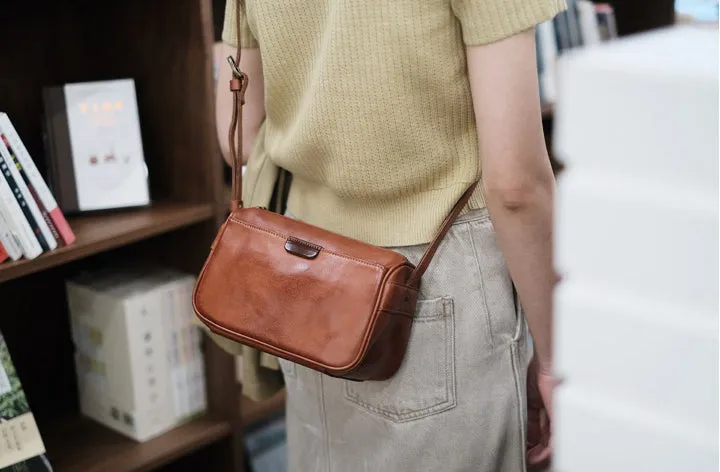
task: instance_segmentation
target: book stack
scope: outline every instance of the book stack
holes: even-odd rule
[[[0,332],[0,472],[52,472],[53,468],[47,458],[44,443],[13,362],[3,335]]]
[[[537,57],[540,92],[542,102],[550,104],[555,102],[556,96],[556,65],[558,56],[568,51],[576,48],[593,46],[618,37],[613,7],[605,3],[595,3],[589,0],[567,0],[568,9],[552,19],[537,26],[536,33]]]
[[[44,252],[53,250],[61,246],[72,244],[75,239],[74,235],[46,182],[38,170],[33,160],[7,114],[0,112],[0,262],[7,260],[17,260],[21,258],[34,259]]]
[[[194,276],[165,269],[140,267],[133,269],[107,269],[84,273],[66,282],[81,410],[82,414],[138,441],[147,441],[206,410],[204,362],[200,347],[201,336],[198,328],[192,321],[193,314],[191,292],[195,282]]]

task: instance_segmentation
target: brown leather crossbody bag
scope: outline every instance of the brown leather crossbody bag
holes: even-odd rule
[[[242,202],[242,108],[248,77],[238,69],[241,51],[240,38],[241,8],[239,0],[236,14],[238,36],[236,58],[228,57],[233,71],[230,87],[234,98],[233,114],[228,137],[232,163],[232,197],[230,214],[220,229],[198,279],[193,295],[193,304],[197,316],[214,333],[237,342],[333,376],[353,380],[384,380],[392,377],[402,363],[412,327],[421,279],[441,241],[477,186],[477,181],[463,194],[446,219],[416,267],[398,252],[348,238],[264,209],[244,208]]]

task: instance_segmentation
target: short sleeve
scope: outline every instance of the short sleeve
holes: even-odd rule
[[[462,27],[463,42],[467,45],[480,45],[494,42],[521,32],[553,18],[559,13],[567,9],[566,0],[451,0],[452,8]]]
[[[225,8],[224,22],[222,36],[222,41],[234,47],[237,47],[237,34],[236,11],[236,2],[245,0],[227,0]],[[244,4],[241,5],[242,13],[242,21],[240,26],[241,30],[241,42],[243,48],[258,48],[258,43],[251,30],[249,24],[245,10]]]

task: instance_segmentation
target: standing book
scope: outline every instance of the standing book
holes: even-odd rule
[[[2,207],[4,206],[1,200],[0,202],[0,242],[7,253],[9,258],[14,261],[20,259],[23,255],[21,246],[18,243],[15,234],[11,231],[10,226],[4,215]]]
[[[33,230],[26,216],[27,208],[23,209],[24,200],[16,198],[2,171],[3,166],[7,167],[0,154],[0,221],[6,222],[10,238],[15,240],[20,247],[24,256],[28,259],[33,259],[40,255],[43,251]]]
[[[0,139],[0,170],[12,190],[33,230],[40,245],[44,251],[55,249],[58,245],[57,241],[48,227],[36,202],[23,180],[17,167],[14,162],[15,160],[4,143]]]
[[[0,472],[52,472],[52,467],[46,456],[45,447],[33,414],[30,408],[21,383],[17,374],[4,337],[0,334]]]
[[[23,179],[38,206],[43,217],[58,243],[64,245],[72,244],[75,240],[75,236],[57,202],[16,130],[7,114],[0,111],[0,136],[13,157]]]
[[[145,161],[134,79],[118,79],[103,81],[72,83],[43,89],[45,141],[48,172],[53,191],[59,206],[66,215],[92,211],[139,207],[150,205],[148,173]]]

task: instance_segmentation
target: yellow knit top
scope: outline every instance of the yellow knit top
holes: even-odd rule
[[[529,28],[552,17],[567,7],[564,0],[265,0],[246,0],[241,31],[244,48],[260,47],[264,74],[266,117],[251,154],[244,191],[245,205],[253,206],[267,199],[268,182],[260,182],[268,166],[278,166],[294,174],[287,209],[297,218],[320,227],[380,246],[403,246],[429,242],[458,198],[482,172],[464,47],[492,42]],[[236,45],[235,0],[228,0],[222,41]],[[469,208],[484,207],[481,185],[469,203]]]

